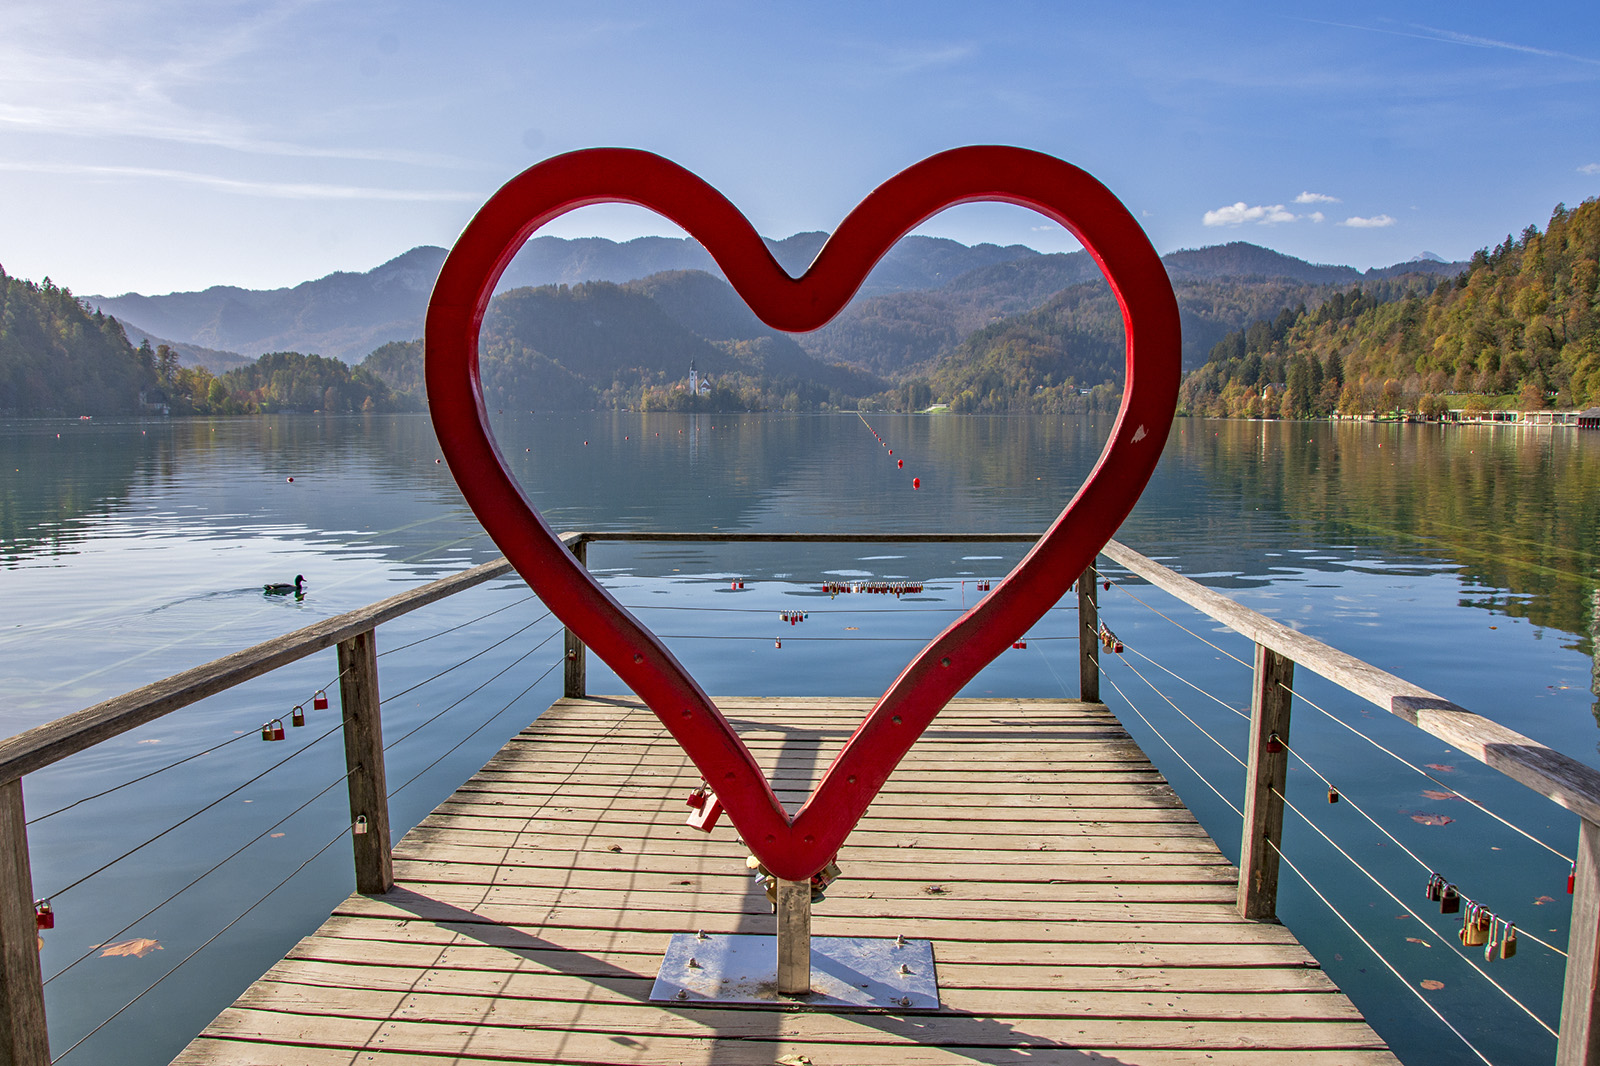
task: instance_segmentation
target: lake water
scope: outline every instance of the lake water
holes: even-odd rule
[[[12,733],[237,649],[498,555],[460,499],[423,417],[284,417],[225,420],[0,423],[0,728]],[[1459,427],[1181,421],[1150,487],[1118,539],[1262,611],[1597,766],[1595,634],[1600,518],[1600,434]],[[58,914],[43,950],[54,1054],[59,1055],[215,935],[216,940],[66,1057],[71,1064],[163,1063],[351,890],[337,711],[316,713],[283,744],[261,744],[259,727],[335,680],[331,650],[173,715],[26,778],[34,883]],[[1093,464],[1109,419],[869,416],[894,460],[857,416],[590,415],[499,417],[501,445],[533,499],[557,529],[801,531],[1040,531]],[[1289,799],[1431,925],[1426,929],[1291,813],[1284,852],[1367,940],[1422,994],[1496,1063],[1549,1062],[1555,1041],[1450,950],[1456,924],[1423,901],[1426,873],[1396,842],[1530,933],[1566,947],[1566,861],[1449,795],[1456,788],[1563,853],[1574,853],[1575,818],[1460,754],[1301,671],[1295,686],[1332,715],[1297,702],[1293,743],[1349,800],[1330,807],[1322,781],[1292,764]],[[589,563],[668,643],[711,693],[859,695],[880,692],[912,653],[1020,555],[988,546],[596,546]],[[398,836],[559,695],[559,629],[519,582],[506,579],[419,611],[379,630],[388,772]],[[1249,696],[1248,644],[1146,586],[1119,578],[1101,611],[1131,653],[1107,659],[1104,696],[1231,858],[1238,857],[1239,818],[1201,779],[1240,804],[1243,771],[1166,700],[1241,755]],[[1456,1063],[1472,1057],[1300,879],[1285,871],[1279,913],[1407,1063]],[[1061,608],[971,683],[973,695],[1076,696],[1075,614]],[[1486,968],[1539,1017],[1557,1023],[1563,960],[1526,937],[1516,958]],[[822,581],[861,576],[926,582],[919,597],[823,596]],[[262,583],[307,576],[305,598],[262,596]],[[180,766],[67,810],[69,803],[194,756]],[[617,691],[616,678],[591,659],[590,691]],[[1350,725],[1432,775],[1418,774],[1346,728]],[[78,886],[79,879],[168,828],[172,830]],[[803,626],[781,625],[780,610],[810,611]],[[1357,804],[1395,838],[1371,829]]]

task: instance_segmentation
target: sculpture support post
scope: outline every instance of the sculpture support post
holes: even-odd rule
[[[785,995],[808,995],[811,990],[811,933],[810,929],[811,907],[811,886],[809,881],[791,881],[777,880],[777,933],[776,940],[778,993]]]

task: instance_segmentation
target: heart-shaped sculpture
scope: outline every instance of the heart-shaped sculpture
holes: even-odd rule
[[[838,226],[806,273],[796,280],[781,269],[746,218],[712,187],[681,167],[649,152],[591,148],[535,164],[506,184],[479,210],[446,259],[430,299],[425,336],[427,390],[438,441],[463,494],[485,529],[545,604],[651,708],[713,787],[749,849],[780,879],[803,881],[833,858],[897,764],[952,696],[1061,598],[1127,516],[1156,466],[1173,418],[1180,372],[1180,331],[1177,305],[1164,267],[1138,224],[1111,193],[1088,174],[1056,158],[1015,147],[975,146],[950,150],[917,163],[879,186]],[[491,432],[479,376],[479,329],[495,285],[508,263],[538,227],[577,207],[610,202],[634,203],[666,217],[701,242],[748,305],[772,328],[798,333],[822,327],[841,310],[888,248],[922,222],[948,206],[993,200],[1030,208],[1068,228],[1097,260],[1120,304],[1126,337],[1126,386],[1119,416],[1094,470],[1046,533],[993,591],[940,634],[911,661],[856,729],[804,806],[791,819],[742,740],[668,649],[602,587],[560,542],[508,471]]]

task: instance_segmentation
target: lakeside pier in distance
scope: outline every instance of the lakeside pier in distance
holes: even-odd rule
[[[775,919],[728,822],[706,835],[685,824],[685,797],[701,777],[649,709],[632,697],[561,698],[393,848],[395,887],[382,895],[354,895],[208,1026],[175,1060],[176,1066],[298,1066],[517,1062],[873,1066],[992,1063],[1303,1066],[1374,1066],[1399,1062],[1285,926],[1238,916],[1235,870],[1103,703],[1060,699],[954,699],[908,753],[838,857],[843,874],[811,914],[816,935],[923,938],[933,943],[941,1002],[938,1010],[897,1012],[651,1002],[651,987],[671,935],[685,932],[774,934]],[[790,809],[803,800],[872,703],[871,699],[727,696],[718,700]]]

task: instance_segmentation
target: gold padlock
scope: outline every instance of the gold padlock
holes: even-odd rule
[[[1505,931],[1500,943],[1500,959],[1509,959],[1515,955],[1517,947],[1517,940],[1514,923],[1506,922]]]
[[[1464,946],[1474,947],[1484,945],[1488,938],[1487,928],[1481,919],[1484,913],[1479,905],[1473,903],[1467,908],[1464,923],[1459,935]]]

